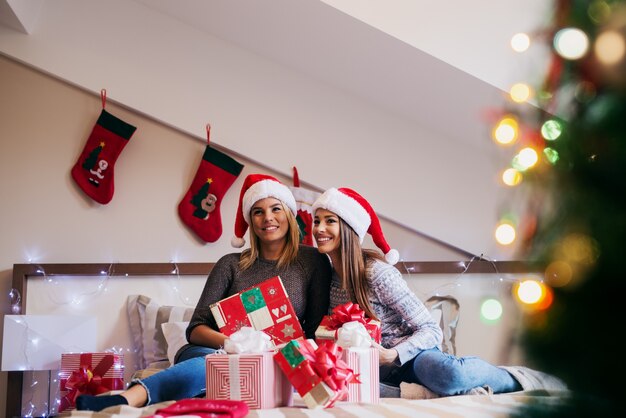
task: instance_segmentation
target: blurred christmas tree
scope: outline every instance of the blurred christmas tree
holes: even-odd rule
[[[493,134],[499,142],[519,144],[519,151],[513,159],[506,183],[514,186],[522,178],[526,189],[531,191],[528,208],[517,225],[523,256],[545,267],[542,301],[527,308],[522,342],[529,360],[539,369],[564,379],[573,394],[565,403],[557,406],[529,406],[520,412],[520,416],[606,417],[626,416],[626,362],[621,354],[621,342],[625,316],[621,308],[626,294],[626,157],[626,1],[555,0],[551,26],[537,35],[549,45],[552,58],[543,83],[534,96],[537,106],[531,109],[511,106],[496,126]],[[521,84],[510,92],[515,102],[525,101],[533,90]]]

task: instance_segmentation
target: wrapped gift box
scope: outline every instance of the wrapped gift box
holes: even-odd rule
[[[302,338],[304,334],[297,317],[279,276],[275,276],[253,287],[247,289],[213,304],[210,308],[213,315],[221,332],[228,336],[237,331],[242,327],[247,326],[266,332],[276,345],[287,342],[293,339]]]
[[[98,395],[113,390],[124,390],[124,358],[123,354],[100,352],[102,353],[64,353],[61,357],[61,368],[59,372],[60,398],[59,412],[75,408],[75,399],[82,394]]]
[[[348,394],[346,399],[348,402],[379,403],[380,399],[379,376],[379,354],[378,349],[372,347],[368,348],[344,348],[342,354],[342,358],[358,377],[359,383],[348,383]]]
[[[291,406],[293,398],[293,387],[273,359],[274,351],[254,354],[210,354],[206,356],[206,398],[220,400],[227,399],[244,401],[252,409],[258,409],[273,408],[283,406]]]
[[[347,383],[356,381],[356,377],[340,357],[341,348],[332,343],[318,348],[314,340],[292,340],[283,347],[275,354],[274,359],[288,379],[298,392],[308,408],[327,407],[332,407],[335,402],[347,397]]]
[[[335,307],[332,314],[324,316],[315,333],[315,338],[321,340],[328,339],[336,341],[338,331],[345,323],[355,321],[363,324],[368,333],[377,344],[381,342],[381,322],[370,318],[366,318],[363,311],[358,304],[350,303],[345,304]]]

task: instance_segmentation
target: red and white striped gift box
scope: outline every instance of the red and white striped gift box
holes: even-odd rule
[[[239,400],[244,402],[252,409],[259,409],[272,408],[291,405],[293,398],[293,387],[273,360],[274,352],[266,352],[253,354],[210,354],[206,356],[206,398],[218,400],[224,399]]]
[[[354,347],[350,348],[343,348],[342,357],[343,359],[358,377],[359,383],[348,383],[348,395],[346,401],[351,402],[374,403],[379,403],[380,398],[379,389],[379,356],[377,348],[361,348]]]
[[[61,369],[58,373],[60,396],[59,412],[74,409],[76,397],[82,394],[96,395],[114,390],[124,390],[124,355],[106,352],[96,353],[63,353],[61,359]]]

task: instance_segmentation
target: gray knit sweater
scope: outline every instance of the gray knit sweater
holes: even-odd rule
[[[331,272],[330,264],[327,257],[319,253],[316,248],[301,245],[297,257],[289,266],[279,269],[276,261],[257,259],[249,269],[241,271],[238,265],[240,258],[240,253],[233,253],[223,256],[214,266],[208,277],[186,332],[187,340],[195,327],[201,324],[205,324],[217,331],[220,331],[210,310],[210,305],[279,274],[292,305],[307,337],[313,338],[315,330],[328,309]]]
[[[398,360],[401,365],[412,359],[422,350],[439,347],[442,341],[442,331],[434,320],[425,306],[408,287],[406,282],[399,271],[394,267],[381,261],[369,259],[367,267],[366,275],[370,288],[368,294],[369,301],[375,313],[381,322],[382,339],[381,345],[386,348],[395,348],[399,355]],[[330,309],[349,301],[357,302],[349,291],[341,289],[341,283],[339,278],[334,272],[331,285]]]

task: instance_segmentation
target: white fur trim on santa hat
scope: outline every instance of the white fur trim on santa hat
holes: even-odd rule
[[[369,214],[361,204],[351,197],[341,192],[335,188],[331,188],[326,191],[318,198],[313,207],[313,214],[319,208],[325,209],[333,212],[345,221],[358,235],[362,243],[371,223],[371,219]]]
[[[272,197],[282,201],[283,203],[287,205],[294,215],[297,215],[297,206],[293,195],[289,188],[283,184],[273,180],[265,179],[252,184],[245,193],[242,200],[242,214],[246,222],[250,225],[250,211],[253,205],[258,201],[265,198]]]
[[[233,236],[231,239],[231,246],[235,248],[240,248],[244,246],[246,242],[244,238],[240,238],[236,236]]]
[[[386,262],[391,265],[395,265],[399,260],[399,253],[396,249],[391,249],[384,257]]]

